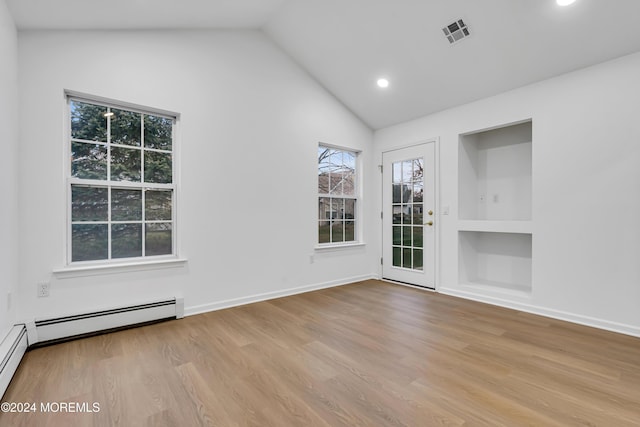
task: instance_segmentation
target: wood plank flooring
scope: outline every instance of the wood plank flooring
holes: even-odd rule
[[[375,281],[365,282],[263,302],[32,350],[26,354],[2,402],[60,402],[99,403],[99,412],[0,413],[0,426],[443,426],[640,426],[640,339],[451,297]]]

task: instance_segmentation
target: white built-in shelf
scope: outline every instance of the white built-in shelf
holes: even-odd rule
[[[499,294],[505,298],[530,296],[532,292],[532,152],[533,128],[531,119],[460,135],[458,158],[458,185],[459,289],[480,294]]]
[[[509,221],[475,220],[458,220],[458,230],[463,231],[491,232],[500,233],[515,233],[532,234],[532,222],[523,220]]]
[[[519,295],[530,293],[532,288],[532,235],[528,233],[469,231],[459,231],[459,284],[472,284],[479,288],[486,288],[493,291],[497,290],[514,292]]]
[[[465,220],[499,220],[503,221],[520,220],[531,220],[532,202],[532,121],[527,121],[496,128],[459,135],[459,218]]]
[[[519,286],[512,283],[506,283],[487,280],[475,280],[477,281],[467,282],[461,284],[464,290],[470,292],[478,292],[485,293],[488,291],[494,294],[498,294],[523,298],[527,298],[531,296],[531,286]]]

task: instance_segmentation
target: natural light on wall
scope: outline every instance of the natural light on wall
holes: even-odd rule
[[[556,3],[560,6],[567,6],[572,4],[577,0],[556,0]]]

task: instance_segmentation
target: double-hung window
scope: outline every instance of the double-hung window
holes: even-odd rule
[[[68,262],[123,260],[175,255],[175,207],[176,191],[174,167],[174,139],[176,116],[70,96],[68,100],[69,120],[68,192],[69,196]]]
[[[357,212],[358,194],[359,194],[357,178],[357,152],[320,145],[318,149],[318,244],[329,244],[352,243],[358,241]]]

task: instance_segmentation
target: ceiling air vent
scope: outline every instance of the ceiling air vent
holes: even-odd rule
[[[442,29],[448,41],[452,44],[456,43],[470,36],[469,30],[467,26],[462,19],[460,19],[448,25]]]

